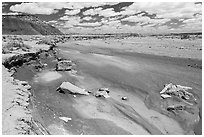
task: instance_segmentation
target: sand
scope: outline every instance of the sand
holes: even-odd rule
[[[62,75],[60,73],[56,72],[41,72],[43,73],[39,74],[40,75],[40,79],[41,79],[46,82],[50,82],[51,81],[56,80],[62,77]]]
[[[163,85],[171,81],[182,84],[191,86],[195,89],[199,89],[198,94],[201,94],[201,81],[200,71],[198,71],[193,69],[189,70],[186,63],[183,67],[180,62],[184,61],[177,59],[174,61],[168,61],[167,62],[168,58],[157,58],[148,55],[144,55],[144,56],[136,53],[132,54],[125,53],[122,47],[119,51],[117,46],[115,47],[111,44],[107,47],[101,44],[101,46],[97,45],[90,48],[82,44],[84,42],[81,42],[81,45],[75,46],[77,45],[72,46],[67,43],[67,49],[62,46],[62,50],[59,51],[64,55],[65,58],[69,58],[78,62],[79,71],[82,73],[80,74],[86,78],[83,80],[78,79],[79,83],[86,89],[91,89],[91,86],[95,90],[100,87],[109,87],[111,91],[110,96],[115,100],[132,107],[148,124],[144,127],[154,127],[159,130],[163,134],[186,134],[186,131],[184,131],[177,121],[154,110],[148,109],[144,103],[145,94],[152,92],[159,92],[163,87]],[[91,99],[86,99],[85,101],[83,100],[78,101],[78,105],[76,107],[82,115],[86,115],[92,118],[100,118],[113,121],[116,125],[120,126],[121,123],[129,123],[121,120],[114,120],[114,118],[111,118],[110,113],[101,113],[100,109],[97,109],[97,102]],[[128,86],[134,88],[132,89],[138,90],[136,95],[133,91],[125,91],[123,87],[128,88]],[[127,102],[122,102],[121,97],[126,95],[130,100]],[[136,133],[129,130],[130,133],[137,134],[142,134],[145,132],[141,130],[137,131],[135,128]],[[80,51],[80,53],[76,52],[67,52],[70,48],[70,51]],[[87,41],[92,45],[95,41]],[[189,130],[187,134],[193,134]],[[81,111],[83,107],[88,108]],[[116,85],[121,88],[115,88]],[[139,126],[145,126],[140,123]],[[101,49],[103,46],[107,48]],[[178,60],[178,64],[174,64]],[[192,82],[198,83],[194,85]]]

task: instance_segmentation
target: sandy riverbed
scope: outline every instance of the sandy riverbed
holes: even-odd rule
[[[150,58],[143,58],[142,56],[135,54],[131,54],[127,55],[122,53],[118,54],[111,49],[112,53],[108,50],[103,50],[99,49],[98,52],[95,48],[94,54],[90,54],[83,50],[84,49],[77,46],[74,48],[71,47],[71,51],[74,49],[81,52],[81,54],[76,52],[68,52],[63,48],[62,53],[65,57],[70,58],[79,62],[79,69],[82,74],[85,78],[85,80],[79,80],[83,88],[92,89],[90,88],[96,89],[104,86],[110,88],[112,92],[110,93],[111,97],[121,102],[121,96],[126,96],[131,99],[127,102],[122,102],[129,105],[147,121],[152,124],[164,134],[184,134],[184,132],[178,124],[177,122],[155,111],[147,109],[143,101],[146,95],[152,92],[159,92],[162,88],[164,84],[170,82],[179,83],[185,85],[189,85],[199,90],[195,92],[201,95],[201,78],[199,70],[193,69],[188,69],[188,67],[176,64],[172,62],[165,62],[165,60],[160,60],[149,57]],[[90,112],[86,112],[90,115],[93,114]],[[91,101],[86,102],[91,105]],[[88,110],[92,111],[90,109],[84,109],[84,111]],[[175,61],[182,62],[179,59]],[[101,116],[100,118],[105,118],[105,116]],[[192,84],[195,82],[197,84]],[[89,105],[84,106],[88,107]],[[138,134],[141,132],[137,132]]]
[[[200,97],[202,87],[201,78],[202,70],[195,67],[189,67],[188,64],[195,65],[193,64],[201,65],[201,61],[195,60],[182,59],[181,57],[197,59],[201,59],[200,43],[196,41],[183,41],[181,46],[177,44],[182,42],[179,40],[169,40],[163,41],[145,38],[138,40],[140,38],[132,40],[115,40],[106,40],[74,41],[58,45],[60,50],[59,52],[62,57],[73,60],[76,64],[77,74],[62,72],[59,73],[46,70],[36,75],[30,82],[34,90],[34,107],[33,114],[34,118],[39,120],[52,134],[60,134],[56,131],[59,129],[65,134],[192,134],[194,129],[191,130],[182,128],[185,127],[173,118],[163,114],[159,111],[153,109],[149,109],[144,102],[147,95],[151,93],[158,93],[162,89],[164,84],[171,82],[179,84],[193,87],[195,93]],[[94,91],[101,87],[107,87],[111,90],[109,99],[97,98],[93,96],[79,96],[73,97],[73,95],[56,93],[56,88],[64,81],[68,81],[82,88],[89,90]],[[66,123],[59,119],[60,116],[72,117],[71,121]],[[153,56],[151,54],[171,56],[180,58],[173,58]],[[168,52],[169,43],[174,43],[170,45],[177,45],[172,48],[172,52]],[[186,45],[187,49],[182,50],[177,47]],[[124,96],[128,97],[127,102],[120,99]],[[167,41],[169,41],[167,49],[163,44]],[[151,41],[155,41],[154,45],[149,48]],[[197,127],[199,134],[201,126]],[[189,49],[192,44],[197,45]],[[136,43],[141,46],[135,47]],[[147,55],[136,53],[147,53]],[[200,102],[203,99],[199,98]]]

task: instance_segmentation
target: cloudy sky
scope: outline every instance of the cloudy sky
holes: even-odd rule
[[[182,3],[168,2],[163,3],[155,2],[151,3],[137,2],[136,3],[130,2],[105,2],[101,3],[85,2],[76,2],[78,3],[71,2],[67,3],[67,2],[52,3],[48,2],[34,2],[30,3],[12,2],[2,2],[2,10],[3,14],[17,14],[26,13],[33,14],[37,16],[41,19],[46,21],[58,28],[65,33],[127,33],[131,32],[134,33],[159,33],[182,32],[202,32],[202,2],[190,2]]]

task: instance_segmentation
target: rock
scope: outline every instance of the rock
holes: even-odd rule
[[[178,49],[183,49],[186,48],[182,46]]]
[[[127,100],[128,98],[125,96],[121,98],[123,100]]]
[[[57,92],[65,94],[64,90],[62,90],[59,86],[56,90]]]
[[[62,92],[68,92],[74,94],[88,95],[90,94],[86,91],[85,90],[85,89],[80,88],[76,86],[69,82],[63,82],[59,87],[57,90],[62,90]]]
[[[168,89],[172,87],[173,84],[171,83],[164,86],[166,87],[159,93],[162,94],[168,90]]]
[[[173,96],[177,96],[178,97],[188,104],[190,103],[188,102],[184,101],[186,100],[194,100],[194,101],[196,100],[192,93],[190,93],[186,90],[192,90],[192,88],[190,87],[178,85],[174,85],[171,83],[164,86],[166,87],[160,92],[160,95],[163,99],[170,98]]]
[[[106,98],[110,97],[106,91],[97,91],[95,94],[96,97],[101,97],[102,95],[105,99]]]
[[[73,65],[72,61],[68,60],[61,60],[63,61],[59,61],[56,66],[56,71],[71,71],[72,65]]]
[[[185,106],[179,105],[175,106],[168,106],[167,109],[168,111],[175,110],[184,110]]]
[[[33,65],[36,70],[41,70],[43,67],[44,66],[40,64],[36,64],[34,65]]]
[[[191,90],[193,88],[185,86],[177,85],[178,88],[183,88],[181,89],[189,90],[190,89]]]
[[[64,117],[60,117],[58,118],[66,122],[73,120],[71,119],[73,118]]]
[[[49,64],[44,63],[46,64],[43,64],[43,66],[47,66]]]
[[[105,98],[111,97],[107,94],[110,92],[108,88],[100,88],[97,92],[96,90],[95,97],[99,97],[103,96]]]
[[[28,90],[32,89],[31,88],[31,86],[29,85],[25,85],[24,88]]]
[[[58,61],[62,61],[62,58],[60,57],[57,58]]]
[[[161,96],[163,99],[170,98],[172,96],[165,94],[161,94]]]
[[[28,85],[28,82],[26,81],[20,81],[21,85],[26,86],[24,85]]]
[[[101,88],[97,91],[107,91],[105,92],[110,93],[109,89],[107,88]]]

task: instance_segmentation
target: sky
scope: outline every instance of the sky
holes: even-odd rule
[[[39,17],[40,19],[45,21],[56,27],[61,31],[65,33],[76,33],[89,34],[98,33],[102,34],[107,33],[129,33],[152,34],[177,33],[188,32],[202,32],[202,2],[136,2],[97,2],[99,3],[93,2],[31,2],[2,2],[2,14],[12,15],[26,13],[35,15]]]

